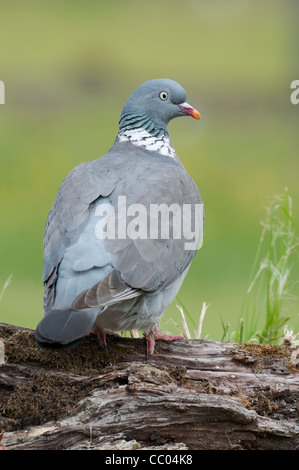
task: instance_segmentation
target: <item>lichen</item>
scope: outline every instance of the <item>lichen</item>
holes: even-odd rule
[[[96,337],[92,335],[86,337],[82,341],[76,348],[60,350],[52,350],[39,348],[35,342],[34,332],[27,330],[17,332],[13,332],[8,338],[8,335],[2,335],[5,347],[5,353],[6,363],[13,364],[22,364],[30,362],[51,368],[85,374],[93,373],[103,369],[108,364],[115,363],[121,355],[122,351],[119,345],[114,344],[114,337],[108,337],[108,348],[105,350],[100,350]],[[134,341],[134,348],[136,348],[136,341]],[[145,343],[143,347],[145,352]]]
[[[94,388],[102,389],[109,385],[104,382],[95,379],[105,367],[116,362],[122,352],[122,348],[117,347],[113,338],[108,338],[108,348],[104,351],[99,349],[96,337],[88,336],[74,349],[56,351],[38,348],[33,331],[29,330],[19,330],[1,325],[1,338],[4,343],[5,351],[5,363],[2,370],[10,368],[10,374],[14,366],[16,376],[20,366],[26,366],[26,372],[24,377],[24,368],[21,381],[12,380],[12,385],[6,385],[0,386],[0,428],[8,431],[25,428],[30,425],[37,425],[63,417],[75,411],[80,401],[91,393]],[[137,347],[142,347],[145,352],[145,342],[141,340],[142,346],[137,340]],[[136,340],[133,345],[136,347]]]
[[[279,371],[282,373],[299,373],[299,361],[295,363],[292,360],[294,352],[294,348],[287,344],[279,345],[258,344],[246,343],[238,343],[226,352],[234,360],[247,365],[251,365],[253,372],[258,374],[262,369],[269,368]]]
[[[266,416],[270,415],[274,411],[278,409],[278,404],[269,398],[264,394],[260,392],[255,393],[252,397],[245,396],[240,390],[236,392],[232,392],[231,395],[237,398],[242,404],[247,409],[256,411],[259,415]]]

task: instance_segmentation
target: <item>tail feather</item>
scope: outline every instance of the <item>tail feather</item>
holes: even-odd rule
[[[92,329],[100,309],[92,309],[81,311],[76,311],[72,309],[67,309],[65,310],[52,310],[41,320],[36,329],[35,334],[36,340],[38,345],[43,348],[56,349],[65,349],[76,346]]]

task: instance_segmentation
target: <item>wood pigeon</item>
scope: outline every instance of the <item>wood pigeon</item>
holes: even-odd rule
[[[157,326],[159,320],[178,292],[202,239],[203,231],[203,204],[196,185],[183,166],[170,140],[167,125],[171,119],[181,116],[190,116],[200,120],[200,113],[186,102],[186,92],[178,83],[169,79],[154,79],[144,83],[136,89],[125,104],[120,117],[118,134],[110,150],[101,158],[79,164],[66,177],[60,187],[46,222],[43,249],[44,316],[36,328],[36,339],[39,346],[54,349],[73,347],[90,333],[96,334],[101,347],[106,347],[106,335],[127,330],[141,330],[146,337],[148,354],[153,354],[156,339],[170,341],[183,338],[161,333]]]

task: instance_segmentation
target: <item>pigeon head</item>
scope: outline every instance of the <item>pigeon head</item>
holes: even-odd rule
[[[186,101],[186,91],[176,82],[169,79],[154,79],[144,83],[134,91],[127,101],[122,111],[119,126],[120,131],[126,129],[134,129],[143,128],[148,132],[157,135],[157,130],[167,133],[167,126],[170,120],[176,117],[183,116],[191,116],[196,119],[200,119],[200,115],[198,111],[191,106]]]

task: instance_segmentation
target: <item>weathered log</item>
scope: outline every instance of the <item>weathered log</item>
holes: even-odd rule
[[[155,355],[146,358],[146,339],[108,337],[107,351],[99,350],[96,338],[92,336],[86,338],[74,349],[58,351],[40,349],[36,345],[33,331],[10,325],[0,324],[0,336],[4,353],[0,367],[0,429],[4,430],[2,445],[9,449],[185,449],[193,450],[208,449],[299,449],[299,366],[297,366],[298,350],[291,344],[276,346],[225,343],[202,340],[182,340],[171,343],[157,341]]]

